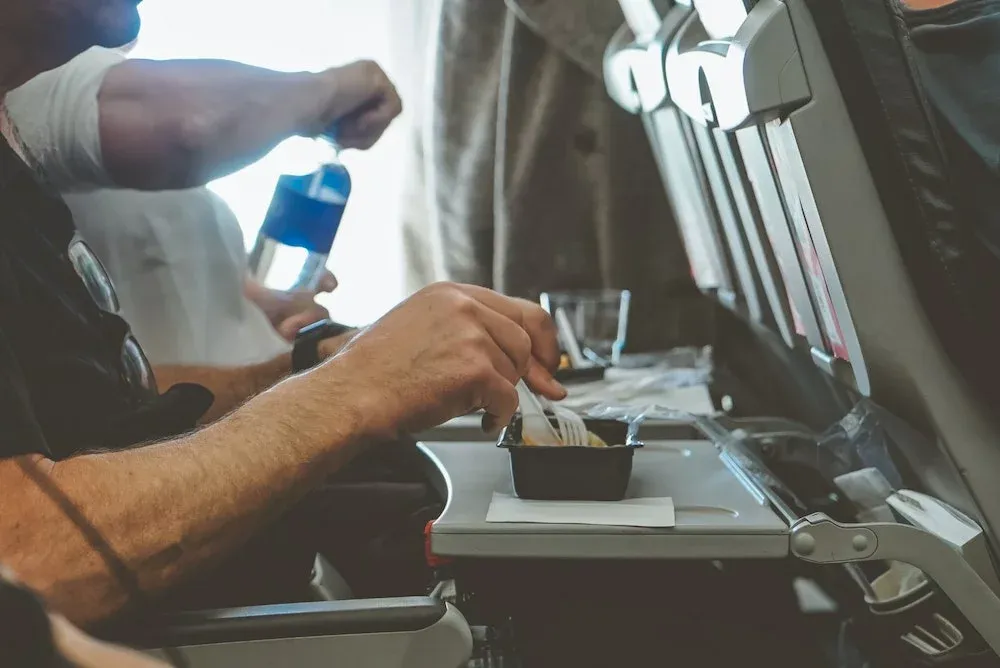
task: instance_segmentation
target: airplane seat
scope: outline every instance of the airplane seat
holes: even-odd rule
[[[984,464],[1000,466],[1000,452],[988,446],[996,437],[989,393],[977,392],[993,367],[996,351],[989,347],[970,353],[974,342],[990,338],[989,327],[1000,321],[987,315],[986,298],[974,309],[971,295],[988,293],[993,274],[967,223],[958,219],[949,188],[949,175],[892,0],[693,0],[694,9],[677,30],[665,58],[670,100],[693,124],[736,137],[751,193],[757,201],[796,323],[796,330],[817,366],[853,396],[868,396],[947,446],[947,455],[924,451],[907,453],[931,490],[971,515],[1000,522],[1000,505],[984,498],[974,503],[966,488],[985,490]],[[968,267],[981,267],[978,284]],[[963,360],[979,359],[973,370]]]
[[[317,600],[326,601],[346,600],[354,597],[350,586],[339,572],[329,562],[322,554],[317,554],[315,560],[310,584]]]
[[[689,2],[659,2],[655,0],[620,0],[627,20],[606,49],[605,78],[610,96],[627,111],[642,116],[690,260],[696,285],[712,302],[725,308],[712,307],[717,365],[742,392],[734,393],[736,416],[783,415],[820,431],[849,410],[852,400],[813,367],[807,347],[798,344],[796,327],[819,333],[806,292],[804,276],[780,272],[764,223],[768,219],[763,205],[777,206],[777,193],[761,204],[740,184],[733,183],[733,175],[744,171],[727,136],[695,124],[672,99],[663,64],[672,57],[673,40],[695,13]],[[673,300],[669,306],[685,314],[685,300]],[[708,147],[712,154],[704,157],[698,147]],[[790,306],[784,295],[796,295]],[[753,225],[740,224],[753,218]]]
[[[891,451],[908,477],[884,499],[896,521],[836,518],[786,485],[749,444],[757,434],[714,418],[693,419],[691,433],[650,439],[635,453],[627,500],[668,499],[674,512],[649,526],[544,512],[543,504],[519,503],[511,478],[509,453],[490,443],[434,442],[423,443],[448,503],[428,534],[428,551],[455,592],[453,598],[470,620],[510,633],[500,656],[522,656],[524,666],[691,665],[831,665],[807,653],[820,645],[804,612],[784,596],[792,576],[834,574],[847,603],[832,615],[837,623],[859,620],[876,634],[875,650],[902,660],[867,663],[881,667],[990,665],[1000,648],[1000,584],[994,562],[1000,496],[991,493],[1000,462],[995,421],[936,325],[906,256],[916,237],[953,262],[937,235],[960,221],[929,225],[918,205],[897,219],[901,196],[948,210],[911,170],[935,172],[925,155],[910,152],[884,173],[858,127],[872,121],[881,140],[903,133],[890,147],[899,153],[915,126],[889,122],[895,104],[918,101],[915,78],[899,55],[898,27],[890,0],[679,0],[669,7],[646,0],[620,0],[631,25],[619,32],[606,54],[606,80],[613,99],[644,118],[701,292],[750,333],[739,337],[745,355],[771,359],[756,382],[799,389],[817,431],[845,417],[844,401],[883,405],[885,426],[906,422]],[[891,599],[874,589],[901,575],[896,562],[912,564],[927,580]],[[874,71],[882,85],[871,92],[894,100],[856,109],[848,87],[872,80]],[[886,59],[867,45],[880,33],[898,36]],[[897,226],[924,227],[923,233],[900,241]],[[838,25],[851,28],[851,39],[821,32]],[[778,656],[787,643],[801,643],[802,654]],[[882,180],[910,183],[910,191],[887,189]],[[866,665],[867,655],[838,665]],[[858,71],[830,63],[841,58]]]
[[[809,103],[768,124],[772,155],[785,165],[777,169],[795,209],[805,221],[818,261],[813,270],[828,291],[827,305],[842,330],[844,344],[831,356],[851,367],[842,374],[852,385],[939,441],[946,454],[906,453],[923,484],[952,504],[979,519],[987,529],[998,526],[1000,509],[987,491],[1000,460],[995,444],[999,434],[994,416],[1000,358],[994,345],[1000,324],[987,307],[1000,297],[997,267],[955,201],[948,169],[895,0],[790,1],[786,3],[812,95]]]
[[[847,2],[812,2],[808,3],[864,153],[873,173],[885,213],[916,295],[948,357],[992,411],[1000,407],[1000,350],[994,345],[1000,333],[1000,319],[985,306],[1000,298],[1000,261],[977,234],[971,212],[958,186],[963,175],[954,169],[934,105],[922,83],[920,63],[898,2],[875,2],[869,6]],[[851,49],[836,48],[837,44],[851,44]]]
[[[993,345],[1000,323],[989,311],[999,293],[998,264],[978,237],[954,186],[957,179],[939,137],[934,110],[926,98],[909,36],[897,0],[693,0],[695,13],[678,30],[665,59],[668,88],[675,105],[698,125],[734,137],[751,191],[766,218],[764,224],[796,315],[812,312],[815,321],[795,324],[816,365],[854,396],[869,397],[921,433],[898,441],[894,452],[911,476],[904,485],[926,492],[974,521],[985,540],[980,560],[964,586],[941,586],[969,619],[988,609],[994,612],[977,618],[977,629],[995,651],[1000,645],[1000,626],[995,623],[997,579],[995,560],[1000,505],[991,490],[1000,464],[996,412],[998,355]],[[911,563],[923,560],[930,545],[913,532],[893,549],[894,558]],[[940,585],[955,569],[939,569],[933,577]],[[805,277],[803,295],[795,289],[800,277]],[[794,525],[792,553],[803,556],[796,543]]]
[[[183,613],[153,621],[146,631],[129,636],[127,644],[165,658],[161,648],[172,647],[181,654],[190,668],[268,668],[285,665],[301,668],[325,668],[331,665],[344,665],[356,668],[464,668],[472,654],[472,635],[465,618],[452,606],[434,598],[402,598],[342,601],[264,606]]]

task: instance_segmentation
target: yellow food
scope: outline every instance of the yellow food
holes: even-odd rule
[[[569,356],[566,354],[562,354],[560,358],[559,370],[571,369],[572,367]]]
[[[609,445],[605,442],[598,436],[592,432],[588,432],[588,445],[592,447],[606,447]]]

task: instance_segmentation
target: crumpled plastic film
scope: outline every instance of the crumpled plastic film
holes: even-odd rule
[[[643,422],[647,420],[654,420],[684,422],[694,422],[696,417],[687,412],[679,411],[664,406],[654,405],[639,406],[635,405],[624,405],[613,403],[597,404],[583,413],[586,417],[598,419],[612,419],[627,422]]]
[[[623,410],[636,411],[655,404],[669,410],[684,410],[701,413],[714,413],[708,388],[712,374],[712,348],[681,348],[662,353],[624,357],[622,366],[607,369],[604,380],[570,386],[570,396],[561,403],[566,407],[581,412],[587,412],[597,407],[620,406]]]

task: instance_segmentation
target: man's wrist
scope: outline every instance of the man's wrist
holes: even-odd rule
[[[303,73],[301,81],[298,86],[298,134],[309,137],[316,137],[328,130],[331,122],[341,114],[337,104],[337,88],[338,84],[336,68],[331,68],[320,72],[310,73]]]
[[[391,408],[384,393],[370,383],[369,374],[359,374],[357,362],[348,354],[328,359],[300,377],[309,384],[310,390],[325,398],[326,411],[335,410],[343,413],[343,430],[338,433],[342,436],[349,433],[351,438],[364,443],[387,440],[392,437],[395,425],[391,417]],[[369,366],[362,361],[363,368]]]
[[[335,356],[358,334],[360,328],[350,328],[341,334],[325,339],[318,344],[318,351],[320,360],[323,361]]]
[[[300,330],[296,336],[291,356],[292,365],[292,372],[297,373],[308,370],[330,356],[335,355],[354,332],[352,328],[336,323],[327,318],[316,322]],[[324,349],[323,343],[331,341]]]
[[[328,86],[321,73],[311,72],[300,72],[287,75],[286,86],[284,91],[286,98],[284,109],[293,124],[294,134],[306,137],[316,137],[322,132],[329,92],[324,90]]]
[[[363,393],[351,391],[349,385],[318,368],[308,373],[286,378],[222,420],[210,426],[209,430],[223,428],[229,432],[227,438],[235,438],[239,432],[252,432],[258,438],[281,443],[296,452],[303,462],[312,462],[320,465],[319,474],[325,476],[370,443],[371,417]]]

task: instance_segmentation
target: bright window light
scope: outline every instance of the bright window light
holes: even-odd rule
[[[391,0],[289,0],[252,3],[245,0],[146,0],[141,6],[143,28],[132,57],[158,59],[181,58],[215,58],[232,60],[283,71],[313,71],[363,58],[376,60],[390,71],[389,15]],[[334,294],[319,299],[339,321],[360,325],[375,319],[401,300],[404,288],[399,208],[405,130],[400,120],[372,150],[363,153],[349,150],[342,158],[352,175],[353,191],[331,255],[329,266],[341,284]],[[313,141],[296,137],[283,143],[258,163],[209,185],[228,203],[239,219],[248,246],[252,243],[262,222],[279,175],[309,161],[316,154]]]

